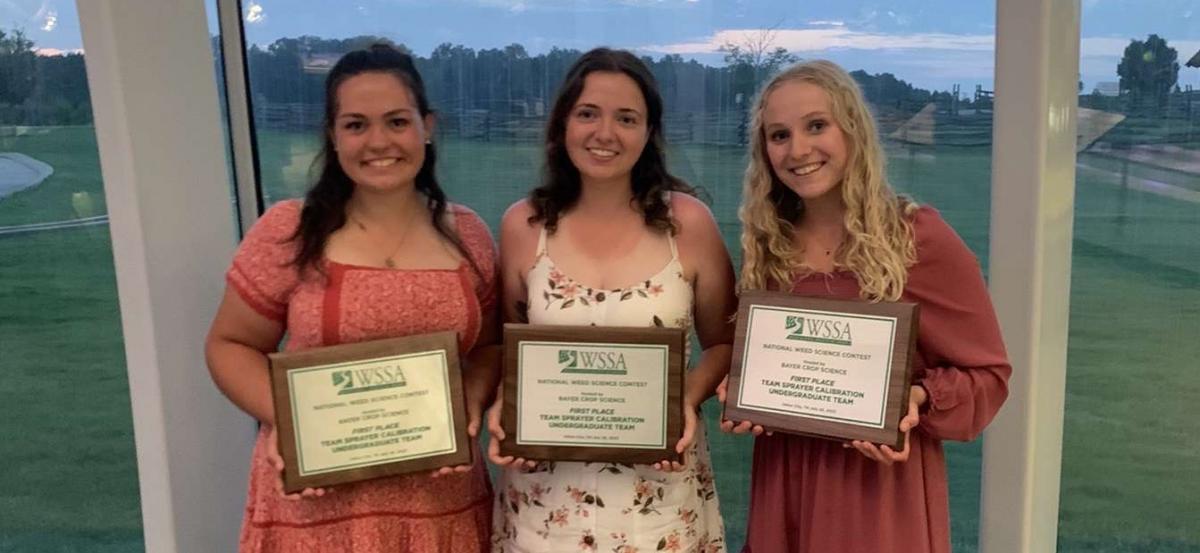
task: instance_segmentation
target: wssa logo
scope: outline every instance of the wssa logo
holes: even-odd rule
[[[332,374],[332,384],[339,389],[337,395],[343,395],[406,386],[406,379],[401,368],[393,365],[393,366],[378,367],[362,369],[337,371]]]
[[[852,345],[851,327],[849,323],[808,317],[794,316],[787,316],[785,326],[789,333],[786,339],[848,346]]]
[[[611,351],[594,351],[558,350],[558,362],[562,366],[561,373],[627,375],[627,368],[623,354]]]

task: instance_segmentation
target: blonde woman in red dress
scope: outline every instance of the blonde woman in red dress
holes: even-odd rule
[[[332,69],[326,80],[326,109],[320,177],[304,201],[283,201],[270,208],[246,235],[228,272],[228,287],[207,339],[207,357],[214,382],[235,404],[262,423],[251,462],[249,490],[239,548],[243,552],[384,552],[475,553],[485,549],[489,539],[492,495],[484,467],[478,458],[470,465],[283,495],[266,356],[286,336],[286,351],[448,330],[457,331],[463,360],[470,435],[476,436],[482,406],[490,400],[498,378],[495,249],[486,225],[468,208],[448,203],[434,177],[435,149],[430,139],[435,121],[411,58],[391,47],[381,45],[347,54]]]
[[[809,61],[784,70],[766,85],[752,112],[752,147],[745,177],[741,210],[743,259],[741,290],[776,289],[807,296],[919,303],[920,319],[910,405],[901,425],[908,438],[902,452],[860,441],[845,443],[777,433],[768,436],[752,421],[725,421],[723,429],[756,434],[745,553],[892,552],[915,553],[950,553],[947,479],[942,440],[974,440],[1005,401],[1010,367],[977,259],[935,210],[897,196],[886,181],[884,154],[869,110],[854,80],[841,68],[827,61]]]

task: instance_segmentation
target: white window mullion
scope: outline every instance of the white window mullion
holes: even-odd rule
[[[1014,369],[1007,403],[985,434],[979,549],[984,553],[1048,553],[1056,550],[1067,351],[1073,212],[1074,208],[1077,81],[1079,63],[1080,11],[1078,0],[998,0],[990,250],[990,288]]]

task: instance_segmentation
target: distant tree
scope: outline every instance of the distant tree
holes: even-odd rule
[[[934,93],[924,89],[917,88],[903,80],[899,79],[890,73],[870,74],[862,70],[854,70],[849,73],[856,81],[869,102],[878,106],[890,106],[906,112],[915,112],[934,99]]]
[[[773,27],[744,35],[740,42],[727,42],[718,48],[724,55],[724,60],[730,68],[734,95],[741,94],[743,103],[747,102],[763,81],[769,76],[784,66],[796,62],[799,58],[784,48],[775,46],[777,32]]]
[[[1118,65],[1117,71],[1120,78],[1119,85],[1121,91],[1130,95],[1135,105],[1144,105],[1148,104],[1160,107],[1165,105],[1169,92],[1177,83],[1179,67],[1176,50],[1168,46],[1166,40],[1152,33],[1145,41],[1132,40],[1125,49],[1123,57]]]
[[[83,54],[73,53],[59,56],[38,56],[36,60],[37,83],[34,91],[25,102],[33,105],[34,109],[44,115],[36,124],[70,125],[87,124],[92,122],[90,99]]]
[[[22,30],[14,29],[7,33],[0,31],[0,103],[17,104],[24,102],[35,89],[36,61],[37,56],[33,50],[34,42],[27,38]]]

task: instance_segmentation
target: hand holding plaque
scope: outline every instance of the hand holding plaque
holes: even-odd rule
[[[279,451],[284,461],[284,492],[291,493],[300,490],[470,463],[472,443],[466,432],[466,418],[455,332],[442,332],[430,334],[319,348],[299,352],[270,354],[270,361]]]
[[[910,369],[915,343],[918,313],[916,304],[888,302],[873,303],[803,297],[774,292],[754,291],[744,293],[740,301],[732,364],[725,403],[726,419],[753,421],[762,428],[844,441],[861,441],[887,445],[897,452],[904,449],[905,434],[898,426],[909,410],[908,402]]]

